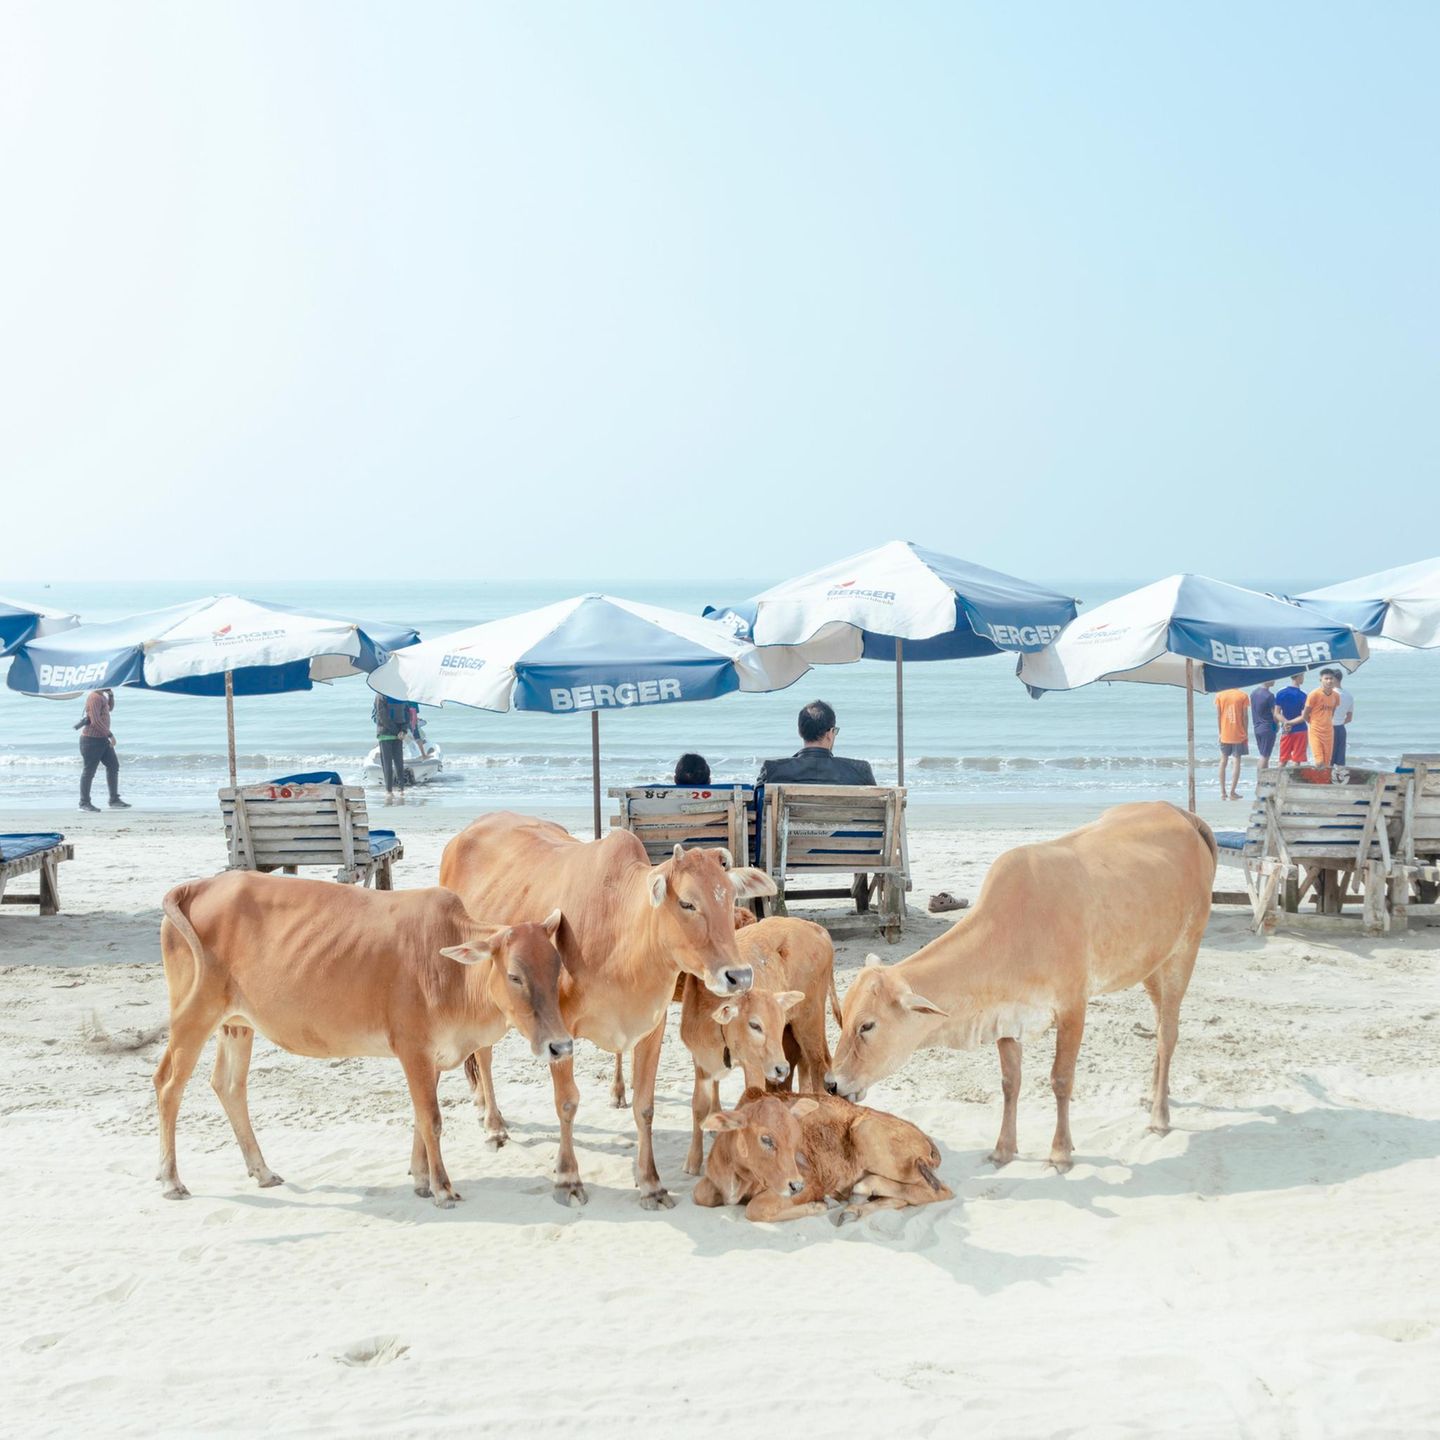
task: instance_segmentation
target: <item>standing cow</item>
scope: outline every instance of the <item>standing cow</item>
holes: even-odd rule
[[[999,1167],[1015,1157],[1022,1036],[1057,1023],[1052,1081],[1058,1119],[1049,1160],[1064,1171],[1072,1164],[1069,1104],[1089,998],[1143,983],[1157,1012],[1157,1048],[1152,1081],[1150,1129],[1161,1134],[1169,1130],[1168,1084],[1179,1013],[1209,916],[1216,860],[1215,839],[1204,821],[1163,801],[1113,807],[1093,823],[1056,840],[1006,851],[990,869],[975,908],[948,932],[895,966],[885,967],[873,955],[845,995],[842,1030],[827,1091],[856,1101],[921,1048],[971,1048],[994,1041],[999,1048],[1004,1106],[1001,1133],[990,1159]]]
[[[525,1035],[537,1057],[568,1066],[573,1047],[557,1006],[563,963],[552,942],[562,918],[556,911],[537,924],[505,926],[474,921],[459,898],[445,889],[385,892],[327,882],[236,871],[174,888],[164,898],[160,941],[171,1010],[170,1038],[155,1075],[162,1152],[159,1176],[167,1198],[185,1198],[175,1159],[175,1126],[183,1091],[204,1046],[220,1027],[212,1081],[252,1175],[263,1188],[282,1183],[265,1162],[250,1124],[246,1083],[255,1029],[291,1053],[319,1058],[394,1055],[404,1067],[415,1114],[411,1168],[416,1192],[446,1209],[458,1199],[441,1159],[437,1072],[457,1066],[478,1046],[495,1044],[513,1025]]]
[[[667,1007],[680,972],[698,977],[718,996],[748,991],[753,975],[737,948],[733,917],[735,902],[776,893],[773,882],[756,868],[731,868],[728,853],[718,849],[686,851],[677,844],[672,858],[652,868],[640,839],[623,830],[586,844],[552,823],[501,811],[478,819],[448,843],[441,859],[440,884],[458,893],[471,912],[515,925],[561,909],[566,917],[556,939],[566,962],[560,988],[560,1010],[569,1032],[615,1054],[635,1048],[633,1110],[638,1136],[636,1174],[644,1209],[675,1204],[662,1185],[654,1159],[652,1137],[655,1086]],[[571,1060],[565,1060],[552,1070],[561,1134],[554,1195],[562,1205],[587,1203],[572,1142],[578,1099]],[[495,1096],[489,1047],[478,1049],[474,1073],[491,1143],[499,1146],[508,1138]]]

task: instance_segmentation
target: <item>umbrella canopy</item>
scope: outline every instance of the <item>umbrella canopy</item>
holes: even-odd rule
[[[794,652],[758,650],[713,621],[609,596],[594,594],[576,597],[512,617],[480,625],[397,652],[369,676],[370,687],[393,699],[437,706],[453,703],[494,711],[521,710],[557,714],[591,712],[595,831],[599,830],[598,712],[704,700],[736,691],[767,691],[788,687],[810,667]]]
[[[108,622],[88,624],[29,641],[17,650],[6,679],[10,689],[60,699],[90,690],[126,686],[195,695],[226,696],[229,781],[236,782],[233,696],[273,694],[310,689],[312,684],[367,672],[383,661],[391,650],[418,642],[415,629],[388,623],[360,622],[221,594]]]
[[[0,657],[8,655],[28,640],[73,627],[78,624],[78,617],[73,614],[0,597]]]
[[[1039,650],[1076,616],[1076,600],[1029,582],[903,541],[894,541],[777,585],[741,604],[705,611],[759,646],[799,646],[805,659],[815,664],[846,663],[863,658],[894,660],[901,641],[906,660],[937,660]]]
[[[1186,687],[1190,806],[1194,807],[1193,693],[1212,693],[1335,663],[1352,672],[1369,655],[1365,642],[1350,626],[1307,611],[1287,601],[1202,576],[1187,574],[1168,577],[1087,611],[1042,651],[1021,657],[1017,673],[1035,697],[1049,690],[1073,690],[1100,680],[1168,684]]]
[[[1349,625],[1367,635],[1378,636],[1422,649],[1440,647],[1440,556],[1294,596],[1295,603]]]

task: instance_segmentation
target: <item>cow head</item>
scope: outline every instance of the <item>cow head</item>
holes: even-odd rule
[[[897,1070],[918,1048],[927,1043],[937,1024],[945,1019],[948,1013],[914,990],[897,969],[888,969],[872,954],[844,997],[841,1035],[832,1067],[825,1080],[826,1091],[859,1102],[870,1086]]]
[[[746,1100],[734,1110],[713,1112],[703,1123],[701,1128],[717,1135],[716,1153],[754,1187],[754,1194],[767,1190],[785,1199],[792,1199],[806,1189],[808,1165],[801,1150],[803,1132],[799,1120],[819,1107],[815,1099],[802,1098],[788,1104],[775,1097],[765,1096]]]
[[[786,1055],[783,1041],[788,1011],[805,998],[803,991],[774,992],[752,989],[741,996],[724,1000],[712,1013],[712,1019],[721,1026],[732,1063],[741,1067],[749,1084],[754,1076],[765,1082],[783,1083],[789,1077],[791,1068]]]
[[[533,1054],[554,1063],[572,1056],[573,1043],[559,1011],[559,986],[564,963],[553,941],[562,923],[562,912],[556,909],[542,922],[508,926],[475,925],[476,933],[468,943],[442,949],[441,954],[463,965],[488,965],[481,973],[489,997],[510,1023],[528,1039]]]
[[[714,994],[734,994],[749,990],[753,975],[751,967],[742,960],[735,939],[734,909],[737,901],[775,894],[775,884],[760,870],[750,867],[732,868],[729,852],[720,848],[686,850],[677,843],[672,858],[653,868],[649,882],[650,903],[654,909],[658,943],[680,970],[698,977]]]

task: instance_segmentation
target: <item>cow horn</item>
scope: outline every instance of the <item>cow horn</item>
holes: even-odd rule
[[[684,846],[682,842],[677,842],[674,847],[673,854],[673,859],[679,861],[683,856],[685,852]]]
[[[726,847],[716,847],[714,852],[719,856],[722,865],[727,871],[733,867],[733,859],[730,850]]]

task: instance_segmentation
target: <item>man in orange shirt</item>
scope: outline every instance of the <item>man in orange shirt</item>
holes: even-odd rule
[[[1340,696],[1337,692],[1335,672],[1327,669],[1321,673],[1321,686],[1308,695],[1302,717],[1308,726],[1310,757],[1312,764],[1327,767],[1331,765],[1334,743],[1334,717],[1340,703]]]
[[[1238,782],[1240,776],[1243,756],[1248,753],[1248,724],[1250,709],[1249,693],[1239,688],[1221,692],[1214,696],[1218,717],[1221,756],[1219,768],[1221,799],[1239,799]],[[1234,762],[1234,777],[1227,790],[1227,767],[1232,757]]]

